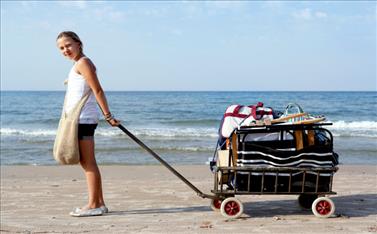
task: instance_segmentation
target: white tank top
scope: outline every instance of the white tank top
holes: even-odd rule
[[[66,100],[65,113],[70,112],[83,96],[88,92],[90,88],[83,76],[79,74],[75,71],[76,62],[71,69],[68,78],[68,82],[66,94]],[[97,103],[95,97],[93,93],[91,93],[86,103],[83,107],[79,119],[79,124],[98,124],[99,114],[97,107]]]

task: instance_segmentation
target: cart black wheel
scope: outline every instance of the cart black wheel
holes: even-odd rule
[[[300,194],[298,198],[298,203],[300,206],[301,207],[305,209],[311,209],[312,205],[314,201],[314,200],[318,198],[318,195],[314,194]]]
[[[211,201],[210,206],[213,211],[220,211],[222,201],[224,200],[222,199],[216,198],[218,199],[211,199]]]
[[[233,197],[228,197],[230,198],[226,198],[221,204],[221,209],[220,207],[221,214],[225,217],[232,219],[233,219],[237,218],[241,216],[243,212],[243,204],[237,199]]]
[[[319,197],[313,202],[312,207],[312,211],[316,217],[325,218],[327,218],[334,214],[335,210],[335,206],[331,199],[330,199],[326,197]]]

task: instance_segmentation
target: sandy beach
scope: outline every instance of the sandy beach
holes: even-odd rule
[[[324,219],[315,217],[310,210],[302,210],[297,203],[297,196],[287,195],[237,196],[244,203],[244,214],[237,220],[227,220],[218,212],[213,212],[209,206],[210,200],[200,198],[188,187],[162,166],[101,166],[106,203],[110,210],[109,214],[97,217],[81,218],[70,217],[68,213],[74,208],[86,204],[86,184],[82,170],[77,166],[1,166],[1,233],[294,233],[377,233],[377,187],[376,166],[361,166],[341,165],[335,176],[333,189],[338,194],[330,196],[336,205],[335,217]],[[213,186],[213,177],[207,166],[176,166],[175,168],[184,175],[195,185],[204,192],[209,193]]]

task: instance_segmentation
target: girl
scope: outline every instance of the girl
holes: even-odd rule
[[[81,208],[76,208],[69,214],[76,217],[101,215],[108,212],[103,197],[101,177],[95,158],[94,147],[94,132],[98,123],[98,117],[97,102],[107,122],[112,126],[118,126],[120,122],[114,118],[109,109],[104,92],[99,82],[96,72],[96,67],[92,62],[83,52],[83,45],[76,33],[69,31],[64,31],[59,34],[57,38],[57,46],[64,57],[74,61],[74,65],[70,71],[68,79],[68,87],[67,87],[65,111],[69,112],[90,89],[91,93],[88,100],[81,110],[79,121],[79,127],[78,131],[80,158],[80,163],[85,173],[88,189],[88,204]]]

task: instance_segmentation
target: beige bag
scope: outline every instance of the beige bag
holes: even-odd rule
[[[61,164],[75,164],[79,163],[80,159],[79,147],[78,140],[78,127],[79,117],[82,109],[89,97],[91,91],[89,90],[80,100],[76,105],[69,113],[65,113],[65,106],[67,97],[65,97],[62,114],[59,124],[54,144],[53,153],[55,160]]]

